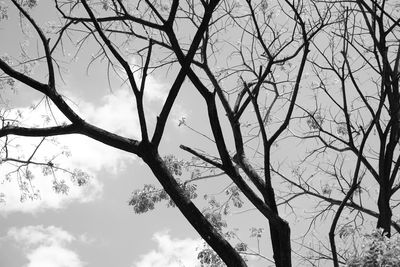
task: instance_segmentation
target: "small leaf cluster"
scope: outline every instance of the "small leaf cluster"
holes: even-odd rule
[[[142,189],[138,189],[133,192],[128,204],[133,207],[135,213],[144,213],[154,209],[156,203],[163,201],[167,201],[167,207],[175,207],[175,203],[173,201],[169,196],[164,189],[160,189],[151,184],[145,184]],[[197,197],[196,189],[197,191],[197,186],[193,184],[188,184],[182,183],[180,179],[176,179],[184,193],[189,199],[193,199]]]
[[[363,250],[361,254],[353,256],[352,258],[348,260],[347,265],[349,267],[379,267],[384,266],[391,267],[400,266],[400,236],[394,236],[389,238],[385,235],[381,229],[379,229],[368,235],[365,235],[365,242],[363,246]]]
[[[315,113],[315,114],[308,116],[307,121],[307,123],[308,127],[312,130],[319,130],[321,127],[324,121],[324,119],[320,113],[318,112]]]
[[[325,195],[329,195],[327,196],[331,195],[332,191],[332,186],[331,186],[328,184],[324,184],[321,189],[322,189],[322,194]]]
[[[338,233],[338,234],[341,239],[345,239],[350,236],[354,235],[356,230],[352,225],[343,225],[345,226],[341,227]]]
[[[212,225],[217,231],[222,232],[223,228],[227,228],[227,224],[225,220],[223,220],[222,215],[219,213],[208,211],[203,212],[203,213],[206,218]]]
[[[218,255],[212,249],[208,247],[201,250],[198,254],[197,259],[200,261],[201,267],[206,267],[210,266],[221,267],[226,266]]]
[[[170,172],[175,175],[180,176],[182,175],[183,168],[185,164],[186,163],[182,160],[178,160],[174,155],[166,155],[168,156],[164,156],[163,160]]]
[[[38,0],[21,0],[19,1],[22,6],[31,9],[37,6],[38,2]]]
[[[67,195],[69,191],[69,187],[66,183],[64,179],[60,180],[53,179],[53,189],[56,193],[61,194]]]
[[[253,227],[251,228],[250,229],[250,237],[252,238],[256,238],[258,239],[262,237],[262,234],[264,230],[264,228],[259,228]]]
[[[77,169],[76,167],[72,173],[71,180],[74,184],[79,186],[83,186],[87,184],[90,178],[89,174],[80,169]]]
[[[3,20],[7,20],[8,18],[8,8],[2,0],[0,3],[0,21]]]
[[[235,250],[237,250],[239,252],[246,252],[248,250],[248,246],[247,244],[243,242],[240,242],[235,245]]]
[[[134,211],[139,214],[144,213],[155,208],[155,204],[163,200],[169,200],[169,198],[167,194],[164,190],[157,189],[154,185],[150,184],[145,184],[143,188],[135,190],[132,195],[130,202],[129,200],[129,205],[133,207]]]
[[[347,125],[345,122],[340,122],[342,123],[339,123],[336,130],[337,130],[338,135],[340,135],[344,136],[348,134]]]
[[[240,191],[236,185],[230,187],[225,191],[226,195],[230,196],[230,199],[234,206],[234,207],[239,208],[241,208],[242,207],[244,203],[240,196]]]

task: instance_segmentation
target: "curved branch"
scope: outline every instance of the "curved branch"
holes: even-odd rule
[[[55,127],[37,128],[21,127],[13,126],[6,126],[0,129],[0,137],[3,137],[9,135],[13,135],[31,137],[41,137],[61,135],[79,133],[79,128],[77,125],[71,124],[70,125],[54,126]]]

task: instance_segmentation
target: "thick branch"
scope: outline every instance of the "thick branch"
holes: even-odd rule
[[[79,133],[79,129],[80,128],[75,125],[72,124],[68,125],[58,126],[43,128],[33,128],[23,127],[11,126],[7,126],[1,129],[0,130],[0,137],[3,137],[7,135],[12,135],[32,137],[38,137],[53,136],[70,134]]]

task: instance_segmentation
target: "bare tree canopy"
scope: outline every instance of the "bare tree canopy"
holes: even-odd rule
[[[207,0],[195,1],[161,0],[128,1],[122,0],[55,0],[43,4],[57,23],[49,26],[47,19],[35,15],[36,0],[11,0],[0,4],[0,27],[11,13],[19,17],[17,41],[21,46],[17,49],[0,45],[0,89],[2,105],[0,111],[1,164],[11,164],[14,169],[4,180],[18,179],[22,193],[31,198],[39,194],[30,187],[34,182],[29,168],[42,168],[44,174],[68,173],[75,185],[84,187],[89,178],[83,169],[66,169],[54,161],[37,156],[43,144],[57,136],[79,134],[140,158],[150,169],[162,188],[152,185],[135,190],[129,203],[138,214],[153,209],[155,203],[165,200],[178,209],[209,246],[199,253],[198,260],[205,266],[247,266],[244,256],[258,254],[247,251],[245,242],[234,243],[223,229],[227,227],[223,217],[229,214],[228,203],[238,209],[249,205],[263,216],[269,227],[270,256],[277,267],[285,267],[300,264],[337,266],[348,263],[355,254],[354,249],[336,243],[346,243],[345,237],[362,231],[364,222],[372,222],[383,236],[389,237],[400,229],[397,219],[400,163],[400,96],[399,92],[400,32],[400,5],[394,1],[358,0],[351,1],[285,0]],[[77,111],[77,106],[63,90],[68,69],[76,63],[105,75],[111,92],[116,85],[128,87],[137,122],[132,122],[136,136],[109,130],[91,122]],[[195,136],[192,143],[181,144],[180,149],[193,158],[189,160],[180,160],[164,149],[173,110],[189,94],[196,99],[196,111],[206,124],[181,118],[179,125]],[[46,106],[48,115],[41,125],[27,125],[6,100],[15,97],[9,90],[24,94],[39,94],[41,99],[32,112],[40,105]],[[202,210],[196,202],[196,183],[215,179],[222,176],[229,180],[224,204],[208,201],[209,207]],[[155,116],[145,98],[149,91],[148,85],[152,75],[166,76],[170,83]],[[40,141],[29,155],[15,157],[13,139],[38,137]],[[301,242],[292,237],[296,218],[304,215],[306,209],[309,216],[308,228]],[[53,189],[60,193],[69,193],[65,183],[54,178]],[[317,248],[304,245],[304,240],[315,240]],[[323,229],[319,236],[313,238],[310,229]],[[100,94],[100,89],[89,85],[86,90]],[[353,238],[354,247],[360,247],[361,238]],[[64,116],[64,121],[56,120],[55,112]],[[181,178],[183,172],[192,174],[186,179]],[[32,45],[21,45],[27,37]]]

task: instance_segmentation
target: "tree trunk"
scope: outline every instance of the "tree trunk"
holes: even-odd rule
[[[273,256],[275,263],[277,267],[291,267],[291,252],[290,229],[289,225],[286,221],[282,220],[279,225],[269,222],[271,240],[273,251]],[[274,191],[270,183],[270,177],[268,172],[268,174],[266,194],[264,194],[264,200],[271,208],[278,216],[278,209],[276,204]]]
[[[276,267],[288,267],[292,266],[291,263],[291,252],[290,233],[290,229],[289,225],[285,222],[278,226],[270,224],[270,231],[271,239],[273,250],[273,255]]]
[[[228,267],[238,267],[247,266],[244,260],[239,254],[218,232],[207,220],[188,197],[184,193],[170,172],[162,159],[154,148],[150,145],[143,145],[141,152],[141,157],[150,168],[157,179],[182,213],[189,222],[201,236],[220,257]]]
[[[392,213],[390,205],[390,192],[385,186],[381,186],[379,194],[378,203],[379,214],[378,219],[377,228],[382,228],[385,235],[386,234],[389,238],[391,235],[391,221]]]

